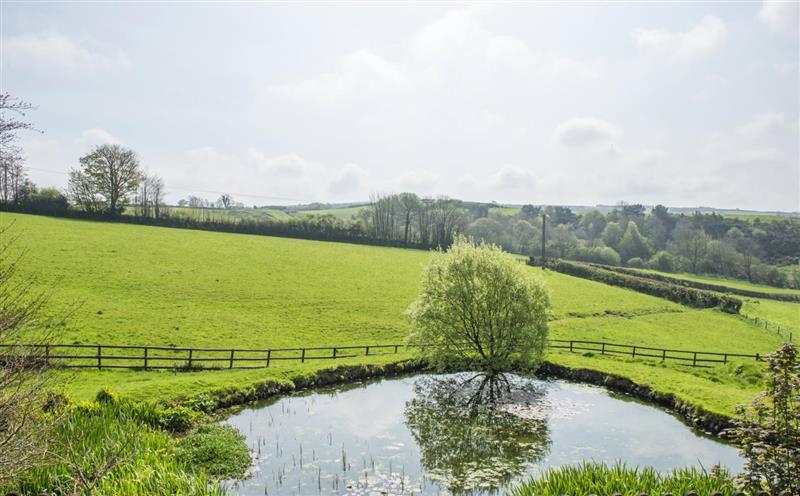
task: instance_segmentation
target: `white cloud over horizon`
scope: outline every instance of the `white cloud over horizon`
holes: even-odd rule
[[[661,28],[652,29],[638,28],[634,31],[634,39],[639,50],[650,57],[665,57],[676,60],[689,60],[711,56],[723,46],[726,40],[728,30],[724,21],[717,17],[708,15],[704,17],[685,31],[672,31]]]

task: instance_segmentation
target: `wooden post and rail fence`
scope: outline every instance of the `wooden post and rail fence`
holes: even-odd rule
[[[68,368],[125,369],[155,370],[159,369],[184,370],[255,369],[269,367],[278,363],[289,361],[333,360],[363,356],[373,356],[397,354],[426,346],[403,344],[377,344],[321,347],[269,348],[260,349],[157,346],[48,343],[50,344],[0,344],[0,348],[8,350],[6,355],[13,355],[14,349],[19,349],[22,356],[45,361],[46,365]],[[571,352],[589,353],[602,355],[629,356],[633,358],[652,358],[664,361],[671,360],[695,367],[729,363],[734,360],[762,360],[762,354],[746,354],[670,349],[596,341],[551,339],[546,346],[550,349],[567,350]]]

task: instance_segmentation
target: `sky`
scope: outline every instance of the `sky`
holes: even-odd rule
[[[248,205],[365,201],[374,193],[410,191],[486,202],[579,205],[634,203],[793,211],[800,210],[800,10],[797,2],[689,3],[291,3],[40,3],[3,1],[0,40],[0,89],[38,106],[27,116],[41,132],[26,132],[20,139],[34,183],[66,187],[66,172],[96,144],[119,143],[136,151],[144,168],[164,178],[171,203],[192,194],[214,200],[223,190]]]

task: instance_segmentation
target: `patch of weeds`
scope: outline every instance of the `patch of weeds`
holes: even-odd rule
[[[187,467],[191,467],[195,471],[202,471],[209,476],[218,479],[242,478],[251,463],[250,451],[244,441],[245,437],[238,432],[234,427],[227,425],[217,425],[210,424],[200,426],[197,430],[180,440],[176,451],[178,460]]]

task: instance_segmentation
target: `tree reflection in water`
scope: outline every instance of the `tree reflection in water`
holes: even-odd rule
[[[542,400],[546,392],[531,381],[516,376],[476,374],[459,374],[454,376],[427,377],[418,381],[414,389],[415,397],[406,404],[405,412],[406,423],[414,436],[421,452],[421,461],[430,478],[446,486],[454,493],[459,494],[496,489],[510,482],[514,477],[522,474],[529,465],[537,462],[549,451],[550,442],[546,417],[522,418],[507,412],[505,406],[522,403],[532,404]]]

